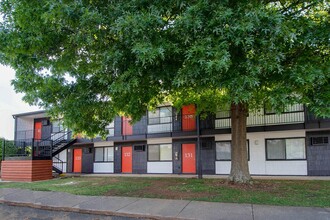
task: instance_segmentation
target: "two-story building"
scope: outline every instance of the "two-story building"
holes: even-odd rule
[[[53,167],[57,172],[78,173],[118,173],[161,174],[195,174],[197,169],[197,135],[200,134],[200,150],[202,174],[229,174],[231,163],[231,127],[229,111],[220,111],[216,114],[200,120],[198,129],[194,104],[179,109],[169,106],[162,106],[153,111],[148,112],[139,122],[131,125],[128,118],[118,116],[107,126],[108,134],[105,140],[99,137],[93,139],[73,138],[70,131],[62,127],[61,122],[52,120],[47,116],[45,111],[32,112],[14,115],[15,121],[15,142],[20,143],[32,143],[34,155],[47,151],[42,146],[51,145],[50,154],[53,159]],[[264,109],[257,112],[250,112],[247,121],[247,142],[249,167],[251,175],[330,175],[330,119],[320,119],[313,117],[301,104],[290,106],[281,114],[276,114],[272,111]]]

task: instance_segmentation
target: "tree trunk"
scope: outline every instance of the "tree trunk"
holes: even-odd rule
[[[229,177],[229,181],[236,183],[250,183],[251,177],[249,172],[248,161],[247,143],[246,132],[246,127],[248,111],[248,107],[246,103],[240,103],[236,104],[232,103],[231,106],[231,134],[232,138],[231,147],[231,171]]]

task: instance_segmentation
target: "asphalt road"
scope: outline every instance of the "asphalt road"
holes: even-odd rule
[[[27,207],[15,206],[11,206],[4,204],[0,204],[0,219],[3,220],[70,220],[108,220],[133,220],[137,218],[122,217],[114,216],[104,216],[100,215],[86,214],[71,212],[56,211],[37,209]]]

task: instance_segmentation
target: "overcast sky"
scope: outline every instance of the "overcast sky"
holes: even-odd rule
[[[0,65],[0,120],[1,124],[0,129],[0,138],[4,138],[12,140],[14,137],[14,120],[12,116],[14,114],[33,111],[41,110],[35,106],[30,106],[26,103],[22,101],[23,94],[16,94],[14,90],[13,86],[11,86],[11,80],[15,78],[15,73],[13,69]]]

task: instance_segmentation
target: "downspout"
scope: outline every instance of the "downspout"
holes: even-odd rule
[[[197,157],[198,163],[197,162],[198,166],[197,171],[198,175],[198,179],[202,179],[203,178],[202,174],[202,170],[201,153],[200,136],[200,114],[198,113],[196,117],[197,117],[197,145],[198,159]]]
[[[15,121],[14,126],[14,141],[18,140],[17,139],[17,117],[16,116],[12,116]]]

